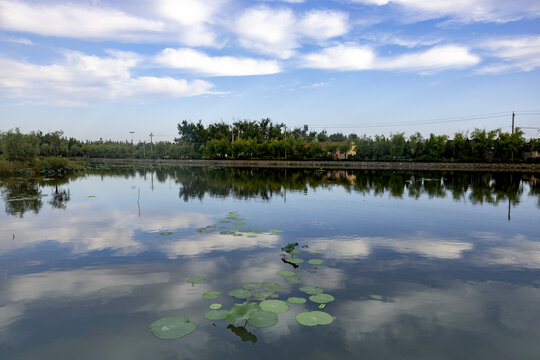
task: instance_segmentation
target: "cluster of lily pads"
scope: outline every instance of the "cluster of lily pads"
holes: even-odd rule
[[[209,233],[218,232],[223,235],[243,236],[246,232],[248,238],[252,238],[257,237],[256,233],[278,233],[283,232],[283,230],[273,229],[268,230],[264,229],[255,229],[239,228],[242,226],[247,225],[246,220],[251,220],[251,217],[244,217],[235,211],[230,211],[227,215],[224,220],[219,220],[217,224],[209,225],[205,227],[197,228],[197,232],[202,233]]]
[[[246,301],[235,304],[230,310],[222,309],[222,303],[210,303],[209,309],[204,316],[207,320],[214,321],[227,320],[230,324],[227,328],[237,335],[241,337],[243,341],[257,342],[257,338],[246,329],[247,325],[257,328],[265,328],[275,326],[278,322],[278,314],[289,310],[289,304],[306,304],[308,300],[318,305],[319,310],[301,312],[296,315],[296,320],[299,324],[310,327],[331,324],[334,320],[333,316],[320,310],[324,309],[326,304],[335,300],[333,296],[325,293],[322,288],[312,285],[299,286],[299,290],[309,296],[307,300],[305,297],[288,297],[287,302],[277,299],[280,291],[284,289],[282,285],[274,282],[246,282],[239,288],[230,290],[226,295]],[[189,334],[196,329],[196,324],[187,318],[182,316],[168,317],[157,320],[150,325],[150,332],[160,339],[170,339],[179,338]],[[281,270],[276,273],[290,284],[302,283],[293,271]],[[202,293],[202,298],[208,300],[216,300],[223,294],[219,291],[213,290]],[[186,281],[193,285],[204,282],[205,278],[201,276],[193,276]],[[234,326],[243,322],[243,326]]]

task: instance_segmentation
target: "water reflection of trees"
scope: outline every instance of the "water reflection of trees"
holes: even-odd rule
[[[5,206],[5,213],[22,218],[26,213],[30,211],[36,214],[42,209],[44,196],[49,196],[49,203],[52,207],[65,209],[67,203],[70,199],[70,194],[68,189],[59,188],[58,186],[67,183],[68,179],[41,180],[31,179],[9,178],[1,180],[0,186],[0,190]],[[43,190],[50,186],[53,190],[51,195],[46,194]]]

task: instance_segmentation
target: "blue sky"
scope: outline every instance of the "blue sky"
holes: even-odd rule
[[[147,140],[150,132],[158,135],[154,140],[171,140],[176,134],[176,124],[183,120],[210,122],[270,118],[291,128],[307,124],[315,130],[373,135],[397,133],[448,134],[480,128],[510,130],[512,110],[516,110],[516,126],[540,127],[540,2],[536,0],[401,0],[269,1],[211,0],[105,1],[32,1],[0,0],[0,131],[20,126],[23,131],[63,129],[66,135],[84,139],[126,139]],[[526,137],[540,136],[536,129],[526,129]]]

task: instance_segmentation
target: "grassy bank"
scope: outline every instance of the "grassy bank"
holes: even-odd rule
[[[172,166],[215,167],[242,167],[265,168],[295,168],[318,169],[369,170],[408,170],[459,171],[491,171],[514,172],[540,172],[540,164],[498,163],[459,163],[437,162],[391,162],[369,161],[297,161],[275,160],[197,160],[151,159],[84,159],[91,166],[107,166],[130,165],[142,166],[149,165]]]
[[[40,157],[28,162],[14,161],[10,161],[0,158],[0,173],[9,174],[18,174],[24,176],[63,176],[70,175],[77,172],[83,168],[78,162],[65,158],[57,157]]]

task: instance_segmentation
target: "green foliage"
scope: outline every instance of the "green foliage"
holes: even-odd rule
[[[39,138],[34,134],[22,134],[17,127],[16,129],[7,132],[2,134],[2,151],[5,157],[9,161],[15,161],[32,163],[38,154],[39,148]]]
[[[294,243],[289,243],[284,247],[280,248],[282,249],[280,250],[288,253],[291,254],[299,244],[296,242]]]

